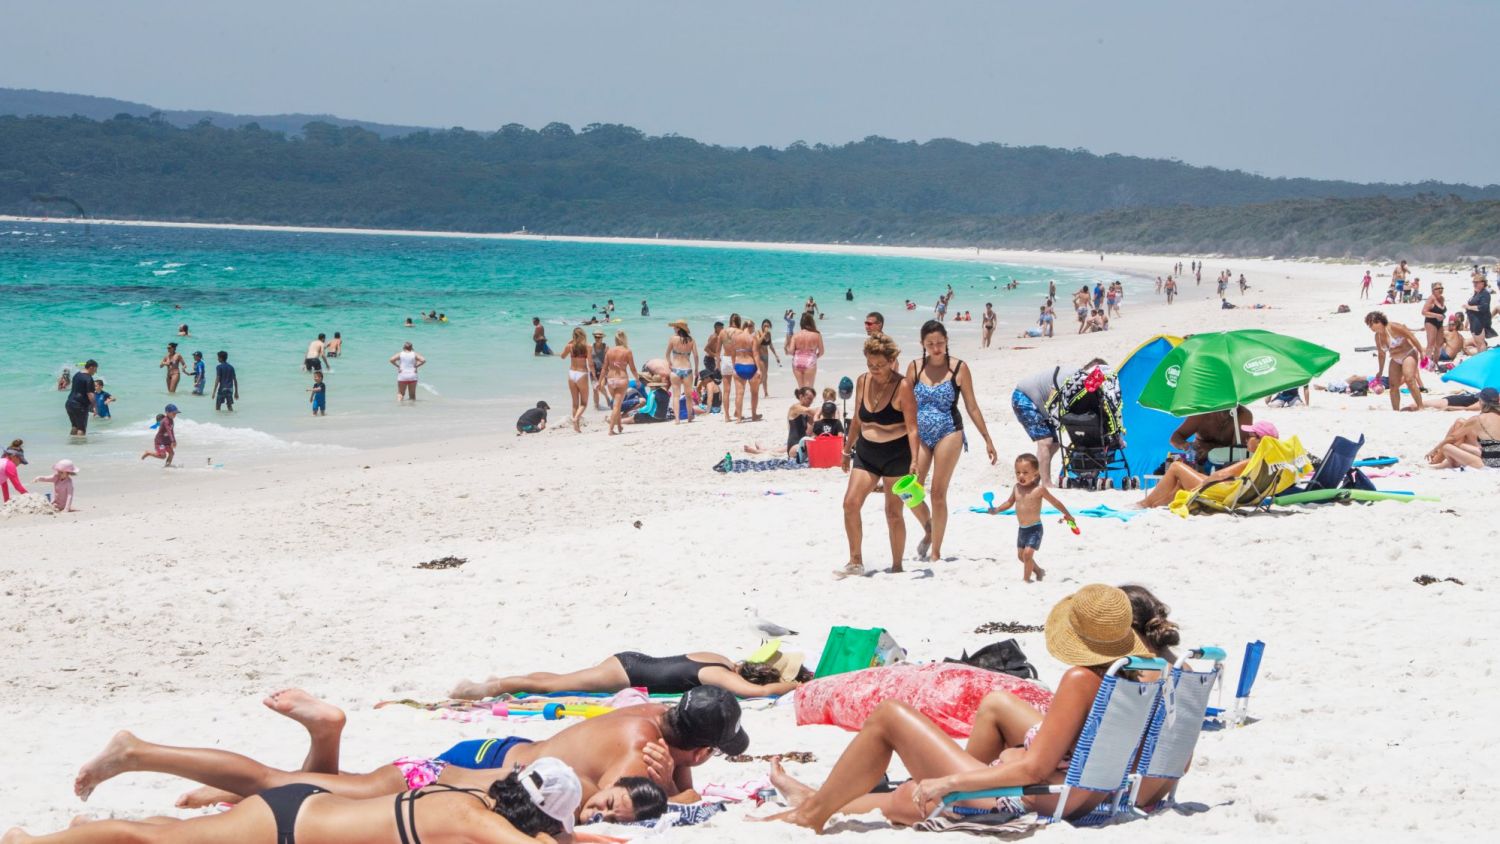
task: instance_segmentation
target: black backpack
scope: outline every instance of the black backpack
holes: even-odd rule
[[[1025,679],[1036,679],[1038,674],[1034,666],[1030,664],[1016,640],[1012,638],[987,645],[971,655],[965,650],[959,659],[946,658],[944,662],[959,663],[987,670],[1010,675]]]

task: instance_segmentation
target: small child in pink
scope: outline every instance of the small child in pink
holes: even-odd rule
[[[71,460],[64,459],[58,461],[54,466],[54,473],[50,476],[40,476],[36,478],[36,483],[53,483],[52,505],[59,511],[74,512],[72,505],[74,486],[73,478],[79,471],[76,466]]]

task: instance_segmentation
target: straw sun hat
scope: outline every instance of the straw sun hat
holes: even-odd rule
[[[682,319],[667,323],[669,327],[680,329],[684,331],[689,331],[690,327],[687,321]]]
[[[1121,589],[1103,584],[1090,584],[1058,602],[1048,615],[1044,632],[1047,649],[1052,656],[1069,665],[1080,666],[1102,665],[1130,655],[1149,656],[1153,654],[1132,628],[1132,610],[1129,598]]]

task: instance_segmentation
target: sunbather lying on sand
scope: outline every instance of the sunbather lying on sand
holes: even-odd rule
[[[296,689],[269,697],[266,705],[306,726],[312,741],[303,771],[278,770],[241,755],[216,749],[171,747],[144,742],[128,732],[118,733],[100,754],[83,766],[75,782],[75,792],[85,801],[98,785],[124,772],[148,771],[181,776],[241,797],[291,783],[308,783],[346,797],[365,798],[421,788],[434,783],[461,788],[483,788],[500,771],[544,757],[562,758],[578,775],[586,792],[579,811],[585,819],[623,820],[646,819],[662,813],[662,788],[686,803],[695,800],[690,769],[706,760],[715,748],[736,755],[748,746],[748,738],[738,726],[741,711],[735,698],[721,690],[705,688],[686,696],[672,708],[653,703],[627,708],[573,725],[546,740],[534,742],[516,737],[462,742],[434,757],[404,757],[364,775],[338,772],[338,744],[344,721],[343,712]],[[197,791],[178,801],[184,807],[220,800],[221,794]]]
[[[1246,459],[1226,466],[1210,474],[1203,474],[1182,461],[1170,463],[1160,480],[1136,506],[1140,508],[1155,508],[1170,505],[1179,491],[1199,489],[1210,483],[1239,476],[1250,462]],[[1267,421],[1262,421],[1241,427],[1246,434],[1245,447],[1248,453],[1253,454],[1263,436],[1279,437],[1279,432],[1275,425]]]
[[[1050,654],[1069,665],[1045,714],[1003,691],[985,696],[969,742],[963,749],[923,714],[903,702],[885,701],[878,706],[836,764],[825,783],[817,791],[794,780],[775,765],[771,780],[795,808],[767,819],[782,820],[821,831],[833,813],[860,814],[879,809],[895,824],[910,825],[927,817],[947,793],[1061,781],[1107,667],[1119,657],[1153,654],[1134,628],[1132,600],[1122,589],[1094,583],[1056,604],[1046,622],[1046,641]],[[1033,811],[1051,813],[1056,807],[1056,795],[977,800],[965,804],[1020,815]],[[898,755],[914,778],[890,793],[868,793],[882,778],[893,754]],[[1163,606],[1159,622],[1154,611],[1144,623],[1153,625],[1161,650],[1177,642],[1175,625],[1168,627]],[[1091,810],[1106,795],[1072,792],[1065,813],[1070,817]],[[1153,796],[1161,791],[1153,782]]]
[[[622,652],[607,658],[596,666],[565,674],[542,672],[506,677],[492,677],[482,682],[462,681],[449,692],[450,698],[468,700],[522,692],[541,693],[568,692],[616,692],[635,687],[643,687],[654,693],[677,694],[702,685],[721,687],[741,698],[767,697],[788,693],[813,675],[801,666],[801,655],[788,653],[773,663],[736,662],[718,653],[698,652],[660,658],[634,652]]]
[[[218,844],[235,841],[249,844],[356,844],[373,840],[406,844],[528,844],[573,830],[573,817],[580,803],[580,781],[566,765],[554,759],[539,759],[528,767],[500,777],[490,772],[491,785],[472,789],[446,789],[439,786],[395,795],[386,794],[365,799],[350,799],[307,784],[289,784],[260,792],[226,813],[181,820],[161,816],[140,821],[107,820],[79,823],[64,831],[33,838],[17,827],[0,838],[2,844],[113,844],[126,841],[135,844]]]

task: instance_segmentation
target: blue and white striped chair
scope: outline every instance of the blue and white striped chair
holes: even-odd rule
[[[1153,714],[1139,758],[1129,778],[1129,798],[1126,804],[1133,812],[1144,779],[1164,779],[1173,781],[1172,789],[1152,810],[1174,806],[1178,780],[1185,774],[1203,730],[1210,694],[1221,680],[1225,651],[1217,647],[1204,647],[1185,652],[1172,668],[1162,703]],[[1212,668],[1207,671],[1192,671],[1188,665],[1188,659],[1212,660]]]
[[[974,799],[1050,794],[1058,795],[1057,806],[1049,822],[1061,821],[1071,791],[1078,789],[1107,794],[1107,798],[1089,814],[1075,821],[1074,825],[1091,826],[1107,822],[1116,815],[1130,790],[1129,775],[1159,702],[1166,677],[1147,683],[1117,677],[1121,669],[1166,672],[1169,666],[1163,659],[1132,657],[1118,660],[1109,667],[1094,700],[1075,748],[1063,782],[950,793],[943,798],[943,806]]]

